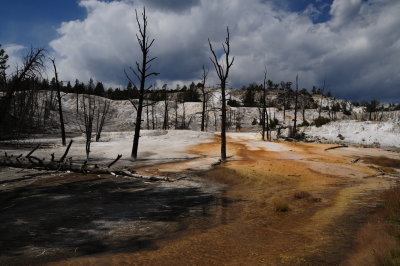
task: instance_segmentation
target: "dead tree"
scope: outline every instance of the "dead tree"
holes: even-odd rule
[[[322,105],[323,97],[323,93],[325,89],[325,78],[323,82],[323,87],[321,91],[320,97],[319,112],[318,117],[321,117]]]
[[[205,131],[205,122],[207,106],[207,92],[205,89],[205,85],[207,78],[209,70],[207,69],[206,71],[204,64],[202,67],[202,82],[201,86],[202,100],[202,107],[201,126],[201,131]]]
[[[301,107],[302,113],[302,117],[303,125],[307,122],[306,115],[306,109],[310,104],[311,103],[310,99],[307,94],[303,93],[302,93],[298,96],[300,96],[299,103]]]
[[[98,142],[100,140],[102,131],[106,120],[108,116],[110,107],[110,101],[106,99],[105,98],[102,102],[102,104],[100,100],[96,110],[97,108],[96,123],[96,142]]]
[[[267,139],[268,137],[268,124],[267,126],[268,120],[268,116],[266,108],[266,94],[267,76],[267,69],[265,69],[264,72],[263,88],[262,101],[261,100],[262,106],[262,140],[265,141],[265,135],[267,132]]]
[[[282,104],[283,108],[283,122],[287,121],[286,120],[286,111],[289,106],[290,109],[290,99],[289,94],[291,87],[291,82],[286,82],[286,83],[282,81],[281,83],[282,93],[279,94],[279,102]]]
[[[84,95],[82,96],[83,98],[81,103],[82,113],[82,125],[80,125],[81,129],[85,136],[85,141],[86,143],[85,148],[87,159],[89,161],[89,157],[92,137],[93,129],[94,116],[95,114],[96,100],[95,96],[91,95]]]
[[[214,130],[217,131],[218,129],[218,113],[219,109],[217,108],[212,108],[214,119]]]
[[[240,110],[236,110],[235,113],[235,130],[240,132],[242,127],[242,120],[244,117],[244,115],[240,113]]]
[[[78,173],[104,174],[118,176],[123,176],[131,178],[137,178],[144,179],[148,181],[171,181],[168,177],[152,176],[144,176],[137,174],[125,169],[113,169],[112,166],[122,158],[122,154],[120,154],[111,162],[107,165],[88,164],[86,160],[84,163],[72,163],[72,156],[66,161],[66,157],[73,141],[71,140],[63,156],[57,161],[53,152],[51,155],[51,159],[49,160],[32,155],[39,147],[37,146],[25,156],[21,154],[17,156],[5,154],[4,156],[0,156],[0,166],[6,166],[27,169],[49,170],[60,171],[70,171]]]
[[[147,78],[160,74],[156,72],[149,72],[151,62],[157,58],[155,57],[151,58],[149,57],[150,49],[154,42],[154,38],[150,41],[147,30],[147,25],[148,23],[145,8],[143,8],[143,12],[141,18],[142,21],[140,23],[137,11],[135,9],[136,19],[139,30],[139,34],[136,34],[137,40],[139,44],[141,51],[142,60],[141,64],[138,62],[136,62],[136,70],[131,67],[129,68],[133,74],[137,79],[140,83],[139,92],[139,97],[138,102],[134,136],[131,156],[135,161],[137,158],[142,118],[143,104],[145,91],[146,81]],[[125,70],[125,75],[132,84],[135,84],[127,73]],[[152,88],[151,87],[147,88],[148,89]]]
[[[175,99],[174,109],[175,111],[175,124],[174,122],[175,126],[175,129],[178,129],[179,128],[178,123],[178,110],[179,106],[178,99]]]
[[[147,130],[150,130],[150,126],[149,111],[149,101],[147,98],[146,103],[146,120]]]
[[[295,102],[294,119],[293,136],[295,137],[297,133],[297,117],[298,101],[298,73],[296,76],[296,85],[295,98]]]
[[[57,93],[57,98],[58,106],[59,116],[61,131],[62,145],[65,146],[66,144],[66,138],[64,122],[63,113],[62,108],[61,95],[60,83],[58,79],[58,74],[55,62],[55,58],[50,58],[51,61],[53,65],[55,78]]]
[[[185,106],[185,102],[183,99],[182,104],[182,110],[183,108],[182,113],[183,111],[182,116],[182,122],[181,127],[182,129],[186,129],[186,111]]]
[[[229,29],[227,26],[227,36],[225,42],[222,46],[224,51],[225,59],[225,67],[218,61],[218,57],[213,49],[210,39],[208,39],[210,49],[212,53],[213,57],[209,57],[215,68],[217,74],[220,81],[221,92],[222,96],[221,119],[221,161],[226,161],[227,156],[226,153],[226,97],[225,93],[228,75],[229,75],[229,71],[234,62],[234,58],[229,59],[230,49],[230,38]]]
[[[163,130],[165,130],[169,129],[169,111],[169,104],[168,99],[169,101],[168,92],[167,84],[165,84],[163,85],[164,99],[164,117],[163,126]]]
[[[29,79],[33,80],[41,76],[42,73],[45,69],[45,58],[46,60],[45,52],[46,52],[44,48],[39,48],[37,49],[31,48],[29,52],[23,59],[23,66],[17,69],[13,76],[12,80],[8,83],[7,83],[5,95],[0,98],[0,125],[7,121],[6,120],[11,109],[11,106],[13,102],[15,93],[19,89],[22,82]],[[29,114],[25,113],[25,115],[32,115],[34,114]],[[14,126],[15,125],[15,121],[13,121]]]

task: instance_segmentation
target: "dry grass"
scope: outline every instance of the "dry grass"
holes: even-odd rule
[[[400,233],[400,187],[387,191],[383,196],[383,205],[381,210],[370,218],[368,223],[359,231],[357,238],[358,242],[358,246],[355,253],[352,254],[344,264],[345,265],[400,265],[400,245],[399,241]]]

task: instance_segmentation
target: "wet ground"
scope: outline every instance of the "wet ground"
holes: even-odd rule
[[[226,190],[221,196],[231,200],[232,204],[213,210],[209,215],[190,219],[191,227],[171,237],[154,241],[155,249],[129,253],[96,256],[60,262],[71,265],[103,264],[124,265],[128,264],[147,265],[219,265],[223,264],[246,265],[338,265],[350,255],[356,242],[357,231],[363,226],[368,216],[376,210],[379,203],[380,193],[396,184],[396,176],[374,177],[380,164],[372,165],[373,161],[350,162],[356,158],[375,156],[379,153],[390,161],[399,159],[399,155],[381,150],[356,148],[323,151],[331,145],[292,143],[274,143],[276,152],[269,151],[268,147],[257,148],[244,139],[230,138],[228,152],[231,157],[228,162],[200,174],[203,179],[226,185]],[[192,152],[205,157],[196,160],[198,165],[219,153],[218,139],[213,143],[200,144],[193,148]],[[194,167],[194,162],[167,164],[145,169],[158,174]],[[399,173],[395,168],[390,168],[395,173]],[[209,223],[211,227],[203,227]]]
[[[91,254],[119,252],[132,252],[144,249],[154,249],[153,240],[165,237],[173,232],[184,230],[190,226],[184,222],[186,218],[210,215],[211,209],[228,204],[227,200],[214,196],[219,187],[208,187],[200,183],[185,181],[148,183],[138,179],[127,179],[111,176],[84,175],[3,168],[0,172],[0,218],[0,265],[22,265],[42,263]]]
[[[377,209],[381,193],[396,184],[399,172],[398,168],[399,154],[377,149],[347,148],[323,151],[332,145],[298,143],[265,143],[232,136],[228,144],[229,161],[207,171],[191,172],[188,183],[177,183],[173,189],[160,184],[146,184],[141,181],[92,176],[38,179],[30,185],[2,190],[0,194],[2,213],[6,213],[4,225],[0,225],[0,232],[7,236],[1,243],[6,251],[2,257],[3,261],[13,262],[43,262],[50,261],[62,265],[186,265],[190,264],[203,265],[239,264],[243,265],[337,265],[346,260],[354,248],[358,230],[365,224],[367,217]],[[193,169],[201,169],[219,154],[218,138],[215,142],[198,144],[189,151],[202,157],[182,162],[164,164],[137,170],[142,173],[162,175],[175,175]],[[18,253],[31,255],[25,261],[19,259]],[[220,184],[219,190],[209,184]],[[17,233],[10,231],[15,226]],[[38,235],[28,235],[32,231]]]

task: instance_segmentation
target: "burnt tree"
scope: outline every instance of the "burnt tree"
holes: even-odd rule
[[[88,161],[89,159],[90,149],[92,140],[93,124],[95,116],[96,103],[96,99],[95,96],[91,95],[82,95],[81,110],[82,108],[82,121],[80,127],[85,136],[85,145],[86,157]]]
[[[214,66],[218,77],[220,81],[221,93],[222,97],[221,116],[221,161],[226,161],[227,156],[226,153],[226,97],[225,93],[228,75],[229,75],[229,71],[234,62],[234,58],[229,59],[230,49],[230,38],[229,29],[227,26],[227,36],[224,43],[222,45],[225,57],[225,66],[218,61],[218,57],[213,49],[210,39],[208,39],[210,49],[212,53],[213,57],[209,57]]]
[[[201,126],[201,131],[205,131],[205,123],[207,104],[207,98],[208,94],[206,90],[205,89],[205,85],[207,78],[209,70],[204,68],[206,67],[203,64],[202,69],[202,81],[201,85],[202,101],[202,107]]]
[[[0,45],[0,86],[1,86],[0,88],[6,85],[6,69],[8,69],[9,65],[7,65],[7,60],[8,62],[9,57],[6,53],[4,49],[1,49],[1,43]]]
[[[129,68],[133,74],[137,79],[140,83],[138,99],[137,113],[135,126],[135,130],[131,155],[131,156],[135,161],[137,158],[138,149],[139,143],[140,133],[142,120],[143,104],[145,91],[146,81],[147,78],[160,74],[156,72],[149,72],[151,66],[150,63],[157,58],[155,57],[151,58],[149,57],[150,49],[154,42],[154,39],[150,40],[148,34],[147,30],[148,22],[145,8],[143,8],[143,12],[141,16],[141,22],[138,15],[137,10],[135,10],[137,25],[138,23],[139,32],[136,36],[141,50],[142,62],[136,62],[136,70],[131,67]],[[126,76],[131,83],[135,84],[127,73],[125,70]],[[152,88],[151,87],[147,88],[148,89]]]
[[[62,145],[65,146],[66,146],[66,138],[64,122],[63,113],[62,108],[61,95],[60,83],[58,79],[58,75],[57,68],[55,62],[55,58],[50,58],[51,61],[53,65],[55,78],[56,88],[57,92],[57,96],[58,108],[59,116],[61,131]]]
[[[325,78],[323,82],[323,87],[320,94],[320,101],[319,105],[318,118],[321,117],[322,108],[323,100],[323,93],[325,89]]]
[[[5,94],[0,99],[0,125],[5,122],[11,108],[15,93],[20,87],[20,86],[23,81],[31,79],[32,80],[36,78],[41,77],[41,73],[45,70],[45,58],[46,60],[45,52],[46,52],[44,48],[39,48],[37,49],[31,48],[27,55],[23,59],[23,66],[17,69],[11,80],[7,85],[5,89]]]
[[[164,84],[162,88],[163,88],[164,107],[164,115],[163,126],[163,130],[165,130],[169,129],[169,102],[168,91],[167,84]]]
[[[268,115],[266,107],[266,101],[267,79],[267,69],[265,69],[264,72],[263,88],[262,95],[262,102],[261,100],[262,108],[262,139],[264,142],[265,138],[265,134],[267,134],[267,138],[269,138],[268,129]]]
[[[297,117],[298,101],[298,73],[296,76],[296,85],[295,98],[295,102],[294,119],[293,136],[296,136],[297,134]]]
[[[102,101],[99,100],[99,103],[97,107],[96,122],[96,142],[99,142],[104,125],[109,113],[110,105],[110,100],[106,99],[105,99]]]

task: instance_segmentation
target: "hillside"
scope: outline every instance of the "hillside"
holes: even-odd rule
[[[313,141],[346,143],[387,147],[400,147],[400,111],[381,111],[373,114],[374,121],[367,121],[369,116],[364,107],[353,106],[349,101],[313,95],[314,108],[306,108],[298,110],[297,123],[300,127],[300,132],[306,133],[306,139]],[[173,99],[167,102],[168,110],[168,129],[181,129],[200,130],[202,102],[192,102],[178,103]],[[129,100],[108,100],[110,104],[110,110],[103,130],[108,132],[123,131],[132,131],[134,127],[134,122],[136,115],[135,108]],[[228,127],[230,131],[253,132],[260,132],[260,107],[229,107],[227,113]],[[282,108],[270,107],[266,109],[271,120],[277,119],[278,124],[273,129],[272,138],[287,137],[289,128],[293,125],[294,109],[291,105],[291,109],[283,111]],[[66,130],[71,134],[80,134],[79,119],[77,121],[77,94],[68,93],[64,95],[62,101],[66,124]],[[144,108],[142,129],[162,129],[164,121],[165,101],[160,101]],[[215,89],[208,89],[214,93],[208,102],[208,110],[206,120],[206,130],[211,132],[220,131],[220,116],[219,112],[220,102],[220,92]],[[241,106],[243,103],[243,92],[239,90],[229,90],[227,98],[236,100]],[[58,114],[55,109],[51,114],[52,127],[46,131],[52,133],[58,133]],[[320,103],[321,105],[321,116],[330,119],[331,122],[318,128],[312,123],[319,115]],[[330,107],[333,103],[345,106],[351,112],[346,114],[342,111],[333,112]],[[277,92],[268,94],[269,102],[274,102],[277,98]],[[100,102],[105,100],[105,98],[94,96]],[[310,126],[303,126],[303,120],[308,122]],[[82,112],[78,105],[78,113]],[[80,100],[83,95],[79,95]]]

